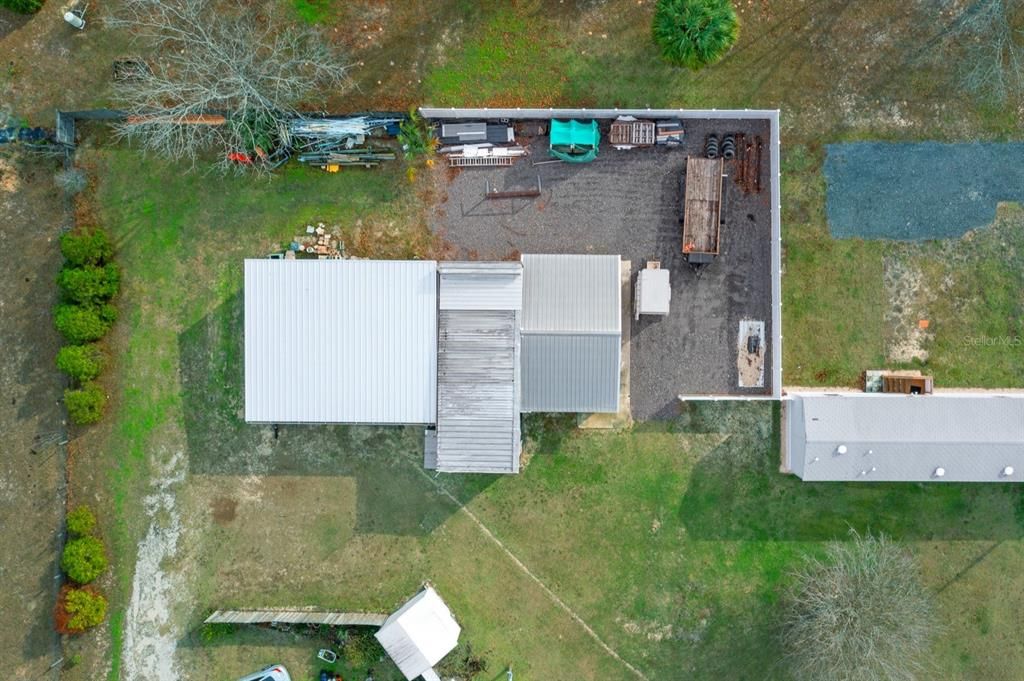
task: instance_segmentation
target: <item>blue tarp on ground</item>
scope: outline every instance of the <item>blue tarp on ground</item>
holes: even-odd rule
[[[867,142],[828,145],[824,169],[827,186],[827,218],[833,238],[916,240],[958,237],[970,230],[988,225],[994,221],[997,203],[1004,201],[1024,201],[1024,143],[898,143]]]

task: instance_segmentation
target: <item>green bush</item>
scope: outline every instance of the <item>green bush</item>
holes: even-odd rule
[[[96,229],[68,232],[61,236],[60,242],[62,254],[71,266],[102,265],[111,259],[113,254],[113,248],[105,231],[101,229]]]
[[[108,263],[102,266],[89,265],[77,267],[71,267],[65,266],[58,275],[57,282],[66,300],[85,305],[102,303],[111,299],[118,291],[120,283],[120,271],[114,263]]]
[[[105,408],[107,399],[105,394],[100,386],[93,382],[87,382],[79,389],[66,389],[64,393],[65,404],[71,421],[77,425],[85,425],[98,422],[102,418]]]
[[[200,638],[204,644],[211,644],[229,637],[235,632],[235,625],[228,623],[205,623],[200,630]]]
[[[347,666],[353,669],[365,669],[379,661],[385,652],[371,631],[363,629],[350,629],[343,647],[343,657]]]
[[[57,306],[55,313],[55,324],[57,329],[68,342],[74,344],[83,344],[98,340],[104,336],[110,328],[116,316],[116,309],[109,305],[104,305],[99,307],[62,304]]]
[[[13,11],[26,14],[37,12],[42,6],[44,0],[0,0],[0,6]]]
[[[88,584],[97,578],[107,568],[107,561],[102,543],[97,537],[88,536],[73,539],[66,544],[61,559],[61,567],[71,580],[79,584]]]
[[[81,631],[98,625],[104,620],[107,610],[108,603],[104,596],[91,590],[81,589],[70,589],[65,593],[64,602],[64,609],[68,616],[67,629],[75,631]]]
[[[105,358],[99,347],[93,344],[86,345],[70,345],[62,347],[57,354],[56,363],[58,369],[80,383],[89,381],[97,377],[103,369],[105,362]]]
[[[68,532],[73,538],[77,538],[91,535],[96,526],[96,519],[90,508],[84,505],[77,507],[68,513],[66,520],[67,528]]]
[[[732,47],[739,35],[739,22],[736,12],[729,0],[658,0],[653,22],[654,41],[659,45],[663,56],[669,62],[696,70],[720,60]]]

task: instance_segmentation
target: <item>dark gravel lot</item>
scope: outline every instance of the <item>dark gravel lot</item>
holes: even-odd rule
[[[647,317],[633,323],[631,353],[631,399],[634,418],[642,420],[676,415],[678,394],[771,394],[772,346],[768,342],[764,389],[742,390],[737,387],[736,346],[739,320],[747,318],[765,321],[767,339],[771,339],[771,239],[768,144],[769,121],[686,121],[686,143],[680,147],[616,151],[603,142],[598,160],[589,164],[531,164],[548,159],[546,136],[532,141],[531,155],[510,168],[467,169],[452,174],[446,200],[432,219],[432,227],[458,249],[460,257],[491,259],[513,257],[520,253],[575,253],[618,254],[631,261],[634,273],[649,259],[656,259],[672,271],[672,312],[667,318]],[[688,155],[701,155],[706,133],[742,132],[761,136],[766,144],[761,168],[762,192],[745,196],[731,179],[726,178],[721,253],[714,262],[695,271],[683,258],[681,245],[679,177]],[[536,199],[483,200],[486,183],[503,191],[534,188],[540,175],[543,195]],[[726,163],[726,173],[733,174],[733,164]]]
[[[838,238],[917,240],[961,237],[967,231],[989,225],[994,221],[998,201],[1024,201],[1024,143],[909,143],[859,142],[828,145],[824,170],[827,183],[827,216],[832,235]]]

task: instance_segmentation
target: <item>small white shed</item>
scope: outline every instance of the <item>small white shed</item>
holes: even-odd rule
[[[388,618],[375,635],[382,646],[408,680],[412,681],[421,676],[428,681],[432,681],[439,678],[432,668],[456,646],[461,629],[444,602],[432,587],[427,586]]]
[[[668,269],[660,269],[660,263],[648,262],[646,267],[639,272],[636,284],[635,299],[635,319],[639,319],[640,315],[652,315],[667,316],[669,312],[671,296],[670,277]]]

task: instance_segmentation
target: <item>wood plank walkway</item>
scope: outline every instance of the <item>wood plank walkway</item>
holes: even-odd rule
[[[245,610],[217,610],[206,619],[205,623],[257,624],[273,622],[295,624],[322,624],[334,626],[381,626],[387,618],[388,614],[371,613],[326,611],[311,609],[279,608],[281,609]]]

